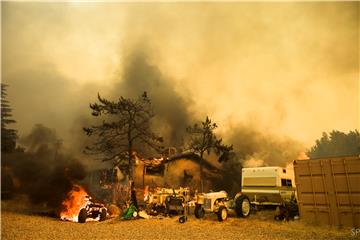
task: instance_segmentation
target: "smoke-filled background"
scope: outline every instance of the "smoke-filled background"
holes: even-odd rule
[[[2,155],[2,163],[1,172],[2,178],[1,189],[2,199],[10,198],[17,194],[26,194],[32,204],[43,205],[58,211],[61,210],[61,203],[66,198],[67,194],[72,188],[73,184],[78,182],[84,179],[86,175],[86,167],[80,161],[69,154],[64,153],[61,149],[62,143],[55,130],[51,129],[39,124],[36,124],[29,135],[21,139],[20,144],[27,147],[26,151],[17,149],[17,151],[9,154]]]
[[[285,165],[311,146],[323,131],[339,130],[347,131],[358,127],[359,119],[359,2],[299,3],[129,3],[104,2],[84,3],[80,2],[48,3],[5,2],[1,4],[2,12],[2,82],[9,84],[8,94],[20,139],[20,143],[28,149],[34,148],[27,139],[35,123],[40,123],[51,129],[55,129],[62,142],[63,149],[90,165],[90,157],[82,154],[85,138],[81,128],[93,122],[88,103],[95,102],[98,91],[103,97],[115,99],[120,96],[135,97],[146,91],[152,100],[156,116],[154,125],[169,146],[182,146],[184,139],[185,127],[209,115],[219,126],[217,133],[229,144],[234,144],[234,148],[246,166],[271,165]]]

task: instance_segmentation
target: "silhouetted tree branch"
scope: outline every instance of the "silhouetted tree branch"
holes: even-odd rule
[[[7,93],[7,89],[8,85],[1,83],[1,151],[4,152],[10,152],[14,150],[15,150],[16,144],[17,135],[17,131],[8,127],[8,125],[16,122],[16,121],[12,119],[12,109],[10,105],[8,100],[6,99]]]
[[[316,141],[315,145],[311,149],[307,151],[307,155],[311,158],[316,158],[337,156],[356,155],[360,155],[360,135],[358,130],[352,131],[346,134],[346,133],[334,130],[328,134],[328,133],[323,132],[322,137]]]
[[[233,150],[233,145],[229,146],[222,143],[222,139],[215,136],[214,130],[218,127],[216,123],[212,123],[210,118],[206,117],[205,121],[200,123],[200,125],[196,123],[192,126],[187,127],[186,131],[190,136],[189,145],[188,149],[195,154],[199,155],[201,160],[200,165],[200,171],[201,191],[203,191],[203,159],[204,153],[210,154],[212,149],[216,155],[220,156],[219,159],[220,162],[226,161],[229,157],[230,152]]]
[[[89,105],[93,116],[98,117],[104,116],[102,124],[82,129],[89,136],[95,136],[97,140],[92,145],[85,148],[85,152],[89,154],[99,154],[103,156],[103,161],[107,161],[111,160],[118,163],[126,169],[130,180],[133,180],[134,166],[133,161],[135,150],[139,151],[138,147],[142,144],[144,144],[157,151],[163,150],[160,143],[164,140],[151,131],[150,121],[154,116],[151,105],[151,102],[145,91],[138,99],[133,99],[121,97],[116,101],[110,101],[101,97],[98,93],[98,102]],[[127,160],[126,164],[123,162]]]

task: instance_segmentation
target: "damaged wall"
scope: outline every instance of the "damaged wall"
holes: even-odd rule
[[[165,187],[170,188],[189,187],[193,191],[200,189],[200,179],[199,174],[200,168],[199,163],[191,159],[182,158],[170,161],[164,164],[165,168],[163,175],[152,175],[146,174],[144,180],[145,184],[153,188],[156,187]],[[219,190],[214,188],[215,186],[214,182],[219,182],[222,178],[220,172],[216,172],[205,167],[204,168],[204,191]],[[135,182],[136,186],[142,188],[143,186],[143,169],[144,165],[140,160],[136,167],[135,171],[136,173],[135,178]]]

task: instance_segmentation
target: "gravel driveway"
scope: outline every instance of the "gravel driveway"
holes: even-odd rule
[[[224,222],[218,222],[216,215],[207,215],[205,219],[199,220],[191,215],[185,224],[180,224],[177,217],[169,218],[156,218],[147,220],[143,219],[122,221],[117,218],[109,219],[103,222],[89,222],[82,224],[62,221],[58,218],[35,214],[28,210],[19,208],[15,208],[9,204],[2,202],[1,223],[1,239],[70,239],[74,240],[83,239],[166,239],[308,239],[354,239],[349,228],[340,229],[308,225],[300,221],[280,222],[276,222],[272,220],[273,212],[269,210],[255,213],[245,219],[232,217]]]

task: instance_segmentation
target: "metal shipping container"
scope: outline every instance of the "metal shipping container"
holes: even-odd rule
[[[300,214],[300,218],[306,221],[314,222],[320,224],[326,224],[330,225],[360,227],[360,159],[357,155],[353,157],[335,157],[318,159],[300,160],[294,160],[295,183],[297,188],[297,194]]]

